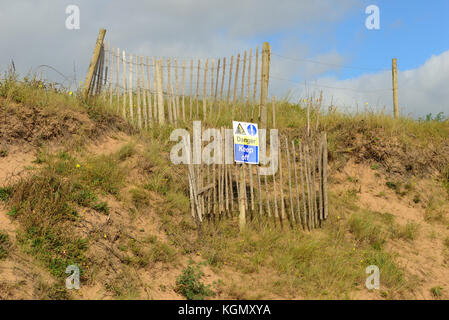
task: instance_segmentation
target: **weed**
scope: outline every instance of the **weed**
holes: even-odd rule
[[[130,270],[126,268],[122,271],[114,278],[110,280],[105,283],[105,288],[114,295],[115,298],[122,300],[136,299],[139,295],[138,285],[138,281],[135,276]]]
[[[119,150],[116,155],[118,160],[121,161],[123,161],[135,154],[136,150],[135,149],[135,145],[132,143],[128,143]]]
[[[10,196],[11,192],[11,188],[7,187],[3,188],[0,188],[0,200],[6,202],[7,202]]]
[[[92,208],[97,211],[105,214],[109,214],[109,207],[107,203],[105,202],[100,202],[96,204],[92,206]]]
[[[443,241],[444,246],[449,249],[449,236],[447,236]]]
[[[57,283],[52,284],[48,284],[40,280],[35,286],[34,290],[34,294],[38,300],[68,300],[72,299],[71,295],[64,285]]]
[[[151,265],[158,262],[169,263],[169,262],[174,263],[176,260],[176,253],[174,249],[167,244],[159,241],[156,237],[150,237],[147,242],[149,242],[148,248],[132,239],[129,241],[128,246],[131,250],[135,256],[135,258],[131,258],[131,262],[135,262],[139,267],[145,267]]]
[[[91,207],[94,202],[97,201],[97,197],[92,189],[80,183],[75,182],[72,187],[71,194],[71,200],[78,204],[78,205],[86,207]]]
[[[397,190],[398,186],[397,187],[397,183],[389,181],[387,181],[386,184],[387,187],[393,190]]]
[[[123,186],[125,175],[126,170],[121,169],[118,165],[118,162],[111,156],[102,155],[97,157],[92,158],[87,161],[85,166],[82,167],[82,174],[81,178],[87,183],[94,187],[98,187],[105,192],[115,195],[117,195],[120,188]]]
[[[12,217],[16,217],[17,213],[17,208],[14,206],[12,206],[10,210],[7,213],[8,216]]]
[[[440,286],[436,286],[438,287],[434,287],[430,289],[432,295],[436,298],[438,298],[442,296],[442,292],[443,288]]]
[[[348,223],[350,232],[354,234],[355,238],[360,241],[369,243],[371,245],[375,248],[381,248],[386,240],[386,236],[385,232],[379,223],[376,222],[374,215],[368,212],[364,212],[362,213],[357,213],[350,216]]]
[[[11,245],[9,238],[9,237],[6,233],[0,232],[0,260],[1,260],[5,259],[8,255],[8,252],[9,248]]]
[[[69,223],[78,219],[78,215],[71,203],[71,193],[73,186],[69,181],[60,179],[57,175],[47,173],[41,176],[35,175],[23,180],[12,187],[11,201],[15,212],[14,217],[19,221],[23,228],[23,232],[19,232],[17,239],[25,251],[35,256],[45,264],[53,275],[60,277],[65,277],[65,269],[69,264],[85,265],[86,259],[84,255],[87,248],[87,240],[73,235],[73,226]]]
[[[177,278],[175,291],[182,295],[189,300],[202,300],[209,296],[213,296],[214,294],[209,285],[204,285],[201,281],[201,277],[204,275],[199,266],[188,265]]]
[[[141,209],[147,207],[149,204],[149,196],[147,191],[141,188],[134,188],[130,190],[131,196],[131,198],[133,203],[137,209]]]
[[[416,194],[413,198],[413,202],[416,204],[420,203],[421,201],[420,195],[418,194]]]
[[[407,223],[404,228],[402,236],[404,239],[413,241],[414,240],[416,239],[419,229],[419,225],[413,222],[407,222]]]

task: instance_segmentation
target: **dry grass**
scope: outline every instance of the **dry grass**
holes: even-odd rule
[[[61,279],[68,264],[87,265],[86,254],[92,241],[99,241],[99,230],[87,237],[80,237],[73,230],[73,223],[80,219],[80,209],[89,208],[108,215],[111,211],[108,203],[99,199],[105,196],[113,197],[122,207],[131,207],[143,217],[150,207],[155,212],[167,241],[155,236],[144,239],[120,238],[121,269],[105,281],[105,289],[117,299],[132,299],[140,296],[141,286],[135,272],[158,264],[175,265],[185,257],[200,257],[216,273],[224,278],[219,287],[220,297],[237,298],[351,298],[360,290],[364,290],[365,268],[369,265],[377,265],[382,271],[383,297],[399,298],[412,288],[407,275],[396,263],[396,257],[385,250],[385,243],[392,239],[415,240],[420,231],[419,225],[410,222],[403,226],[397,225],[391,215],[373,212],[357,207],[358,193],[356,189],[340,194],[330,192],[330,217],[321,230],[310,232],[285,228],[281,230],[270,221],[263,219],[253,221],[244,232],[239,232],[235,218],[214,223],[205,223],[200,233],[191,217],[185,167],[172,165],[169,160],[171,126],[160,127],[156,125],[148,132],[141,132],[139,137],[112,155],[97,155],[83,154],[79,147],[68,146],[64,152],[53,154],[42,151],[36,161],[40,165],[35,174],[11,186],[1,186],[0,199],[7,202],[12,216],[19,221],[22,229],[19,239],[23,249],[38,258],[56,278]],[[350,115],[332,111],[324,113],[313,110],[311,116],[312,124],[328,131],[331,167],[335,170],[351,157],[363,161],[373,161],[379,174],[386,173],[416,175],[426,174],[430,169],[438,170],[444,185],[449,186],[448,171],[449,154],[448,149],[449,122],[429,121],[418,121],[408,118],[393,119],[387,115],[367,112]],[[118,128],[116,117],[99,100],[87,105],[77,97],[35,80],[20,82],[13,78],[1,81],[0,92],[3,112],[20,107],[37,106],[49,113],[58,113],[64,109],[85,114],[95,123]],[[302,105],[280,101],[276,104],[278,128],[291,139],[304,137],[305,109]],[[445,218],[439,198],[427,202],[427,220],[443,222]],[[40,284],[36,290],[42,298],[59,299],[68,298],[60,288]],[[221,112],[214,113],[214,119],[206,121],[205,126],[229,126],[232,116],[222,105]],[[236,115],[243,120],[253,120],[257,109],[251,109]],[[413,185],[396,187],[399,195],[413,193]],[[185,278],[194,285],[197,277],[190,272]],[[179,126],[191,129],[191,122],[180,122]],[[135,183],[128,176],[131,171],[139,177]],[[226,278],[226,271],[238,277]],[[128,162],[129,158],[135,160],[131,168]],[[271,104],[267,113],[271,116]],[[144,146],[141,151],[136,144]]]

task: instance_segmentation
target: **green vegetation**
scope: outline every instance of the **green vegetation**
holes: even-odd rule
[[[138,242],[134,239],[129,240],[127,246],[133,254],[133,256],[126,258],[129,262],[143,268],[149,265],[153,265],[158,262],[175,264],[177,259],[176,255],[176,251],[169,245],[158,240],[156,236],[151,236],[143,242]]]
[[[34,292],[37,299],[42,300],[68,300],[72,299],[70,292],[65,288],[65,284],[60,283],[48,284],[40,280],[35,287]]]
[[[105,283],[105,287],[107,291],[111,292],[116,299],[123,300],[128,300],[137,299],[139,295],[138,282],[135,275],[130,269],[126,268],[126,269],[118,274],[112,279]]]
[[[5,259],[8,255],[9,248],[11,244],[9,238],[9,237],[6,233],[0,232],[0,260],[1,260]]]
[[[193,255],[207,262],[212,270],[221,275],[229,272],[238,274],[238,279],[220,282],[220,290],[214,293],[203,281],[203,273],[198,265],[188,265],[172,284],[159,284],[168,293],[175,284],[176,292],[188,299],[205,299],[214,295],[239,299],[280,298],[353,298],[364,286],[366,266],[377,265],[382,273],[382,297],[391,299],[401,297],[412,289],[414,284],[396,262],[396,256],[385,249],[389,240],[412,241],[418,239],[420,228],[414,221],[400,226],[391,214],[371,211],[358,206],[362,181],[355,177],[348,178],[352,189],[343,191],[330,190],[330,216],[323,228],[312,232],[277,226],[270,219],[254,219],[243,232],[239,232],[236,217],[213,222],[205,221],[200,231],[191,217],[188,188],[184,166],[175,166],[168,160],[170,147],[169,136],[173,128],[169,125],[162,127],[156,125],[148,132],[141,132],[116,152],[108,155],[93,155],[82,148],[82,142],[64,145],[63,151],[52,153],[41,147],[35,161],[37,169],[12,185],[0,188],[0,198],[8,207],[8,215],[20,223],[17,239],[21,249],[38,259],[58,281],[55,285],[37,284],[35,296],[45,299],[66,299],[70,297],[61,284],[68,264],[80,265],[82,276],[89,284],[101,282],[108,293],[118,299],[138,298],[142,292],[141,274],[160,267],[167,271]],[[446,155],[439,153],[449,137],[449,123],[435,119],[420,122],[409,118],[392,119],[389,115],[366,112],[354,115],[344,114],[331,109],[324,113],[312,108],[311,122],[329,133],[329,160],[333,169],[340,169],[351,158],[369,162],[378,177],[392,169],[388,160],[395,160],[395,173],[422,174],[431,166],[441,171],[444,185],[449,189],[449,171]],[[80,112],[104,131],[121,126],[117,116],[107,110],[100,98],[87,104],[73,95],[35,79],[20,81],[10,77],[0,81],[0,98],[6,107],[1,111],[14,112],[14,108],[37,107],[41,112],[65,119],[67,112]],[[290,139],[301,141],[305,136],[306,111],[303,105],[277,101],[277,127]],[[396,175],[388,175],[392,180],[385,185],[402,197],[409,195],[414,203],[426,206],[426,221],[446,222],[441,198],[420,196],[409,180],[397,181]],[[213,119],[202,122],[204,126],[228,126],[232,116],[229,111],[220,111]],[[151,219],[157,229],[149,234],[145,225],[126,225],[135,218]],[[79,142],[97,132],[75,122]],[[8,238],[0,234],[0,258],[8,254]],[[251,120],[251,112],[241,112],[236,109],[241,120]],[[184,123],[180,120],[179,126],[191,129],[191,121]],[[441,296],[441,288],[437,287],[433,296]],[[163,231],[163,237],[154,236]],[[119,266],[112,270],[109,265]],[[387,198],[382,191],[379,196]],[[101,221],[96,224],[89,219]]]
[[[175,291],[179,293],[189,300],[202,300],[209,296],[213,296],[214,294],[210,287],[205,285],[201,282],[201,278],[204,274],[201,270],[199,266],[188,265],[177,278]]]
[[[443,288],[440,286],[436,286],[438,287],[434,287],[430,289],[431,292],[434,297],[437,298],[441,297]]]
[[[4,201],[4,202],[8,201],[9,198],[11,193],[11,188],[7,187],[5,188],[0,188],[0,201]]]

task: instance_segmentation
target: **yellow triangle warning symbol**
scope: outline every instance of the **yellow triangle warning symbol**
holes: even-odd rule
[[[239,123],[237,128],[235,134],[238,134],[245,135],[245,132],[243,128],[240,123]]]

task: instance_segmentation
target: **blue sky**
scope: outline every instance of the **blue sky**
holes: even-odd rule
[[[354,110],[354,105],[363,105],[367,102],[378,110],[391,108],[391,71],[392,57],[398,58],[400,100],[404,113],[416,117],[421,117],[429,112],[449,114],[448,95],[442,93],[443,88],[440,82],[436,88],[424,88],[421,82],[432,82],[428,78],[417,79],[418,71],[431,77],[434,72],[447,74],[449,70],[435,66],[432,72],[430,66],[422,67],[434,56],[438,57],[449,51],[449,41],[444,40],[449,29],[449,1],[443,0],[415,1],[395,0],[396,1],[360,1],[348,9],[338,21],[325,21],[324,15],[331,13],[323,12],[323,21],[309,28],[293,29],[275,34],[271,38],[273,52],[282,54],[285,48],[281,44],[282,40],[287,34],[308,46],[307,50],[285,53],[287,57],[298,57],[357,68],[344,68],[332,67],[314,72],[293,72],[292,69],[313,68],[314,63],[308,62],[289,61],[288,66],[281,68],[277,75],[302,83],[306,82],[318,85],[313,92],[322,89],[329,100],[336,97],[350,110]],[[366,15],[365,8],[369,5],[377,5],[380,10],[380,30],[368,30],[365,26]],[[354,93],[343,90],[330,90],[324,86],[340,87],[354,89]],[[273,61],[274,68],[284,60],[274,56]],[[378,90],[383,92],[356,93],[357,90]],[[297,92],[300,97],[311,93],[306,90]],[[436,64],[441,67],[446,65],[443,60]],[[273,79],[273,86],[278,86],[278,79]],[[330,57],[319,58],[327,53],[332,53]],[[420,94],[419,103],[413,99]],[[294,85],[300,90],[303,85]],[[289,69],[289,75],[283,75]],[[441,81],[448,79],[447,75]],[[439,101],[434,97],[440,97]]]
[[[398,57],[399,77],[399,100],[401,112],[417,117],[429,113],[445,112],[449,116],[449,42],[446,34],[449,29],[449,0],[410,1],[400,0],[266,0],[135,0],[129,3],[117,0],[48,0],[42,1],[24,0],[12,2],[0,0],[0,29],[8,31],[0,34],[0,39],[5,45],[0,52],[0,69],[5,71],[13,58],[19,73],[24,74],[42,64],[50,65],[68,77],[81,79],[85,74],[99,28],[107,28],[106,39],[114,46],[133,53],[150,56],[191,57],[229,57],[269,41],[273,52],[271,70],[270,94],[297,100],[322,89],[327,105],[332,101],[350,112],[367,103],[376,110],[391,109],[391,58]],[[66,5],[79,5],[81,26],[79,30],[69,30],[65,27]],[[365,8],[369,5],[377,5],[380,10],[380,30],[367,30]],[[60,75],[49,69],[39,69],[50,79],[61,82]],[[281,58],[275,55],[321,61],[324,65]],[[363,69],[342,68],[337,65],[355,66]]]
[[[414,69],[422,65],[433,55],[438,55],[449,50],[449,41],[444,41],[445,33],[449,31],[449,1],[445,0],[413,1],[400,0],[368,1],[363,0],[354,8],[349,10],[341,20],[330,25],[327,21],[318,27],[311,30],[292,30],[284,31],[270,37],[273,51],[283,51],[277,42],[287,34],[294,34],[300,41],[309,43],[311,50],[309,56],[305,56],[298,52],[297,57],[306,58],[329,51],[335,51],[344,57],[344,65],[372,69],[390,69],[393,57],[398,58],[398,65],[400,70]],[[365,8],[369,5],[377,5],[380,10],[380,30],[368,30],[365,26],[366,15]],[[328,72],[343,79],[355,77],[370,72],[370,70],[343,68],[337,72],[332,71]]]
[[[417,68],[433,55],[438,55],[449,49],[449,41],[444,41],[444,33],[449,31],[449,1],[445,0],[411,1],[402,0],[366,1],[365,4],[375,4],[380,8],[381,26],[380,30],[367,30],[363,23],[366,17],[365,12],[358,11],[351,15],[339,25],[336,31],[336,50],[344,55],[354,58],[350,61],[351,65],[371,67],[390,67],[392,57],[398,58],[398,67],[403,70]],[[361,71],[345,69],[342,75],[343,78],[359,75]]]

